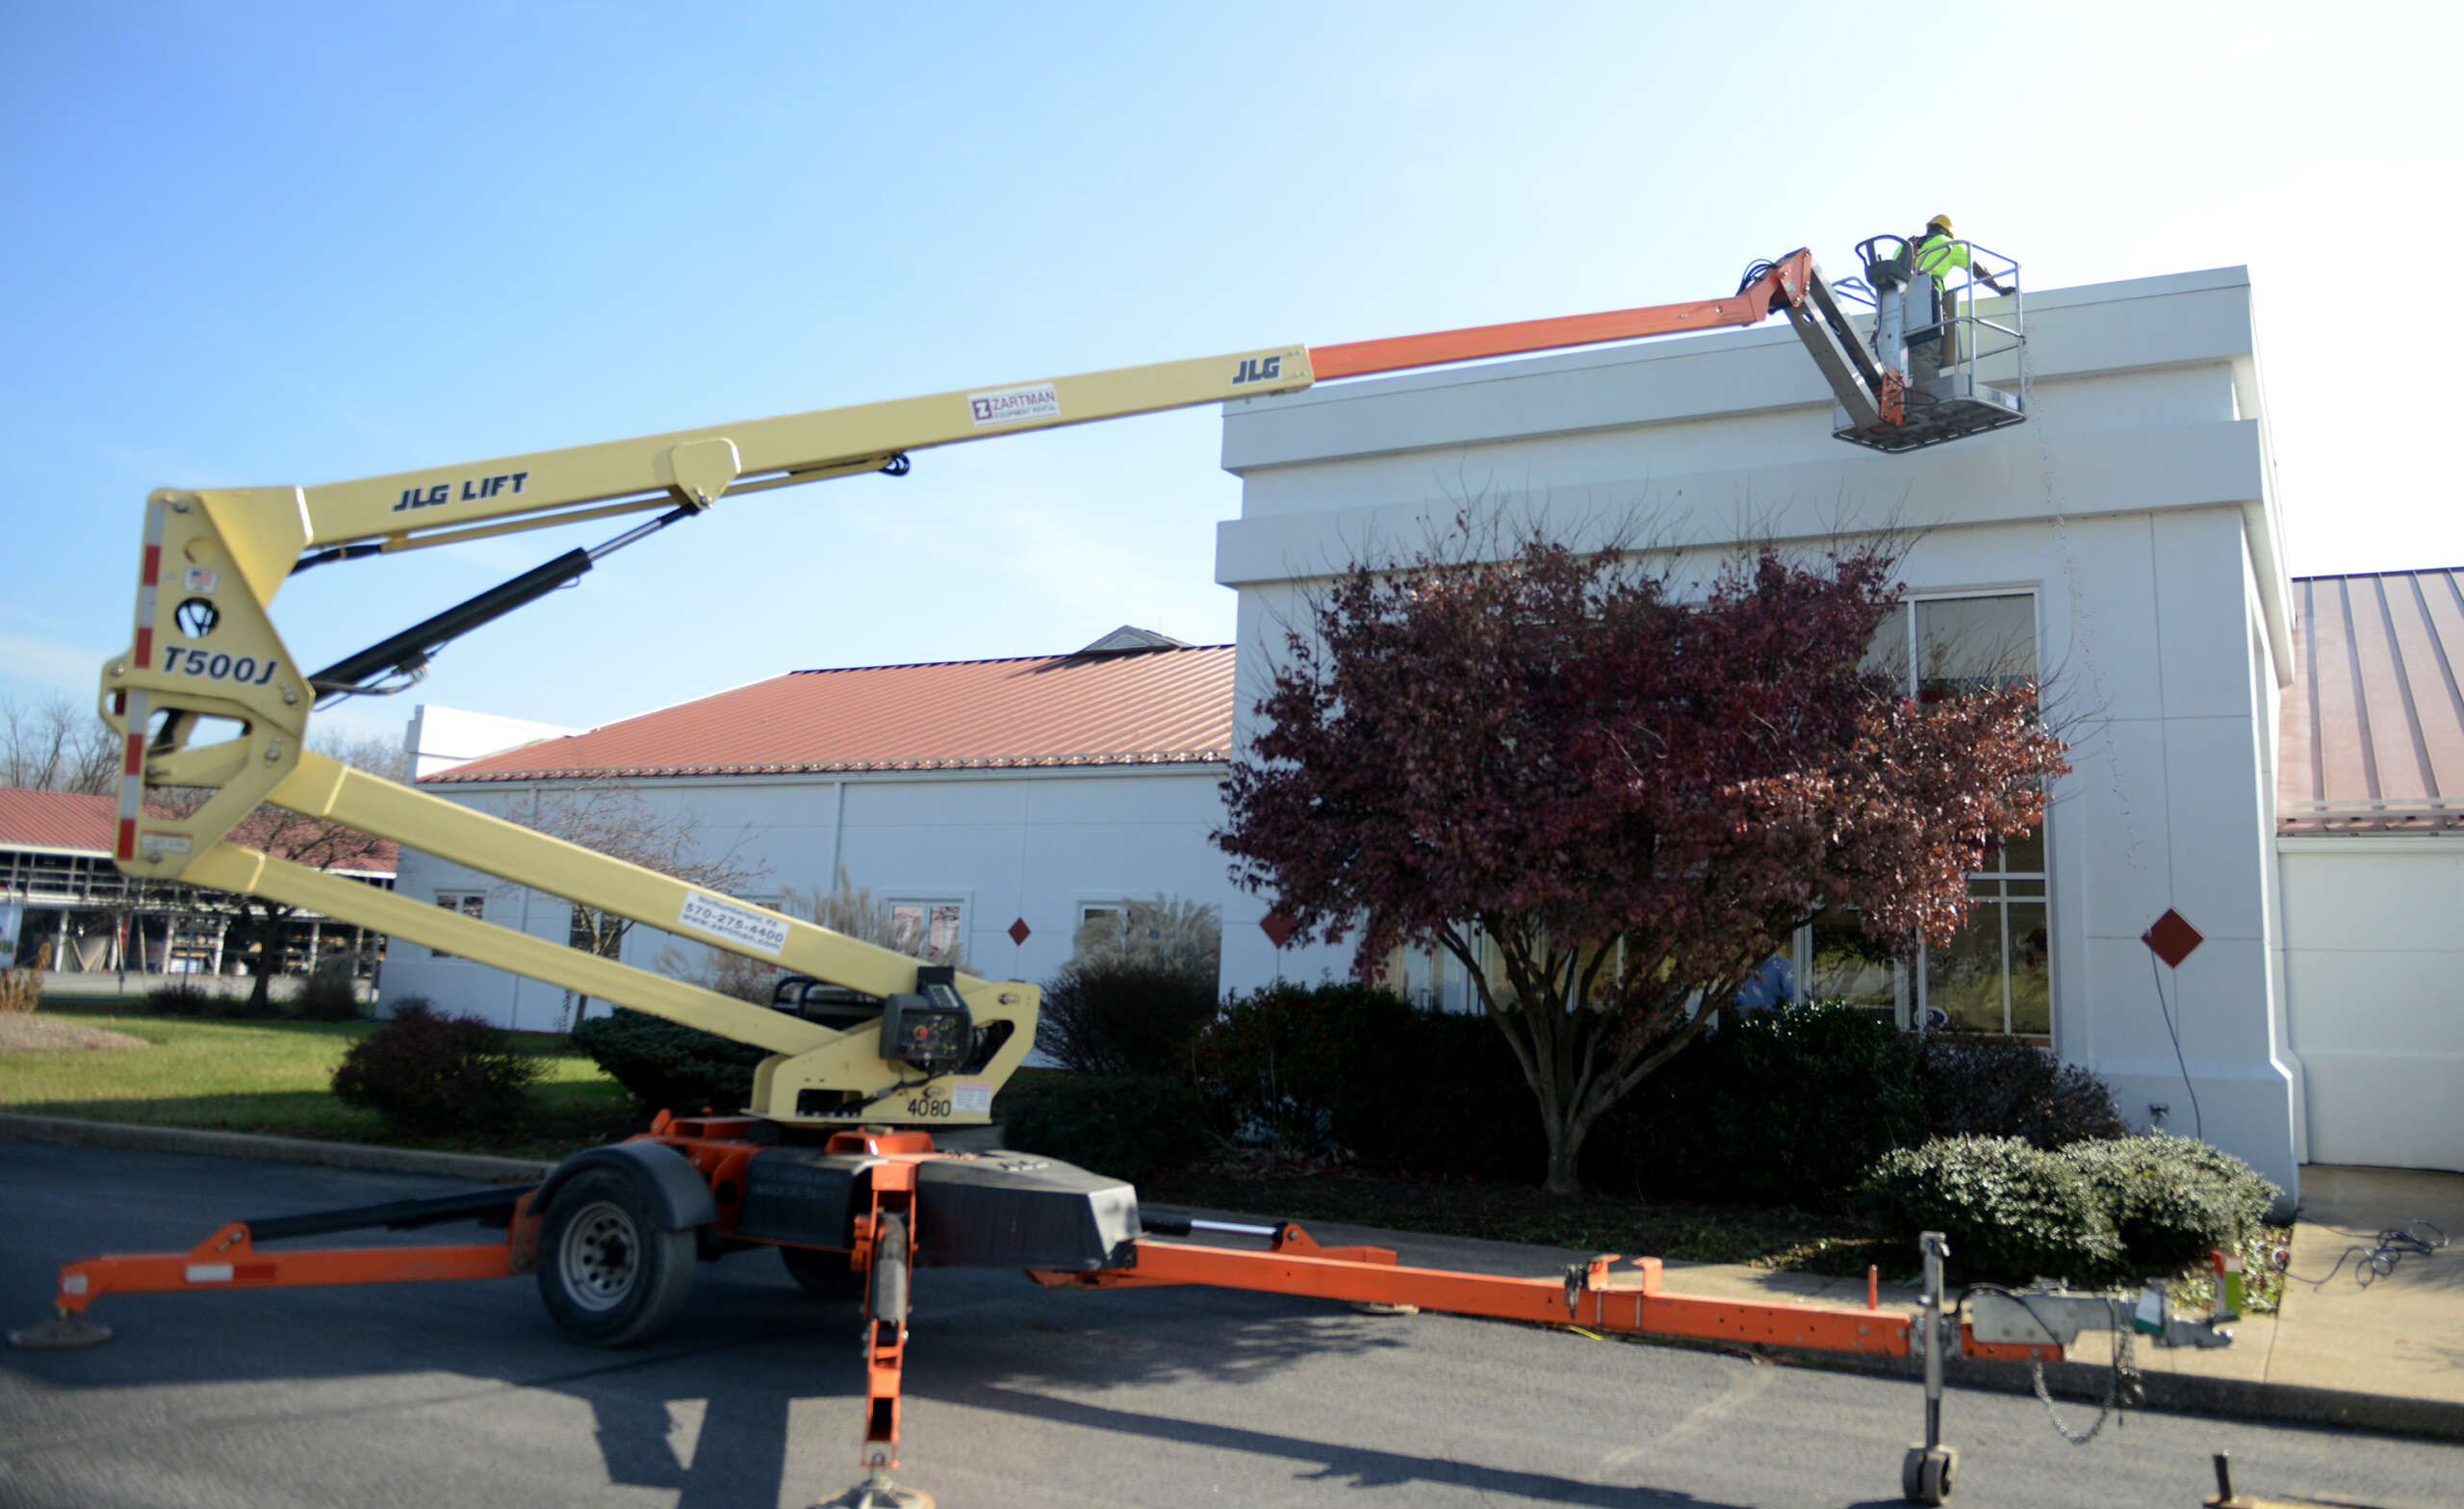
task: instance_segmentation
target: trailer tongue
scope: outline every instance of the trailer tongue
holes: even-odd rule
[[[576,1340],[610,1346],[643,1341],[676,1316],[698,1262],[763,1246],[777,1247],[808,1289],[863,1296],[867,1388],[860,1461],[868,1479],[846,1501],[914,1506],[932,1500],[894,1482],[911,1275],[915,1266],[1022,1268],[1039,1284],[1100,1289],[1191,1285],[1286,1294],[1375,1307],[1580,1327],[1595,1333],[1925,1360],[1926,1431],[1903,1464],[1909,1501],[1941,1504],[1951,1492],[1957,1454],[1940,1441],[1941,1362],[1950,1357],[2058,1362],[2081,1329],[2140,1328],[2158,1346],[2227,1344],[2215,1317],[2174,1317],[2159,1296],[2143,1304],[2044,1288],[1944,1301],[1941,1238],[1926,1237],[1926,1300],[1914,1310],[1838,1306],[1689,1296],[1668,1291],[1659,1260],[1601,1255],[1553,1274],[1520,1277],[1399,1266],[1395,1251],[1371,1245],[1322,1246],[1296,1224],[1250,1225],[1141,1211],[1131,1185],[1034,1155],[941,1153],[922,1132],[838,1132],[818,1144],[776,1141],[777,1130],[744,1117],[661,1117],[643,1138],[577,1155],[537,1185],[227,1223],[186,1251],[92,1257],[61,1267],[53,1319],[11,1335],[19,1346],[94,1345],[113,1334],[86,1314],[103,1294],[478,1279],[533,1274],[552,1316]],[[260,1244],[374,1228],[411,1229],[468,1219],[503,1228],[501,1240],[467,1243],[290,1249]]]

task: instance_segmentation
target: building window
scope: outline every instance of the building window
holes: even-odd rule
[[[889,903],[891,922],[891,946],[929,961],[946,959],[957,955],[963,934],[963,903],[953,899],[892,899]]]
[[[1800,999],[1839,1000],[1889,1015],[1901,1025],[2039,1038],[2051,1036],[2050,936],[2043,830],[1989,850],[1983,869],[1968,876],[1969,914],[1949,945],[1924,948],[1912,968],[1897,964],[1884,946],[1864,936],[1853,912],[1837,908],[1820,914],[1794,939]],[[1899,681],[1921,703],[2037,679],[2036,603],[2031,594],[1914,600],[1893,610],[1878,630],[1864,664]]]
[[[450,911],[455,911],[474,919],[481,919],[484,913],[484,893],[475,891],[438,891],[434,902],[438,908]],[[457,958],[444,950],[431,948],[430,953],[432,959],[447,960]]]
[[[569,947],[604,959],[615,959],[620,958],[623,939],[630,924],[629,920],[614,913],[598,910],[577,904],[572,908],[569,930]]]

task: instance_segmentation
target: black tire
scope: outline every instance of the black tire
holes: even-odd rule
[[[637,1177],[618,1167],[601,1166],[578,1173],[557,1190],[543,1218],[537,1253],[537,1276],[542,1298],[554,1323],[571,1339],[594,1346],[617,1347],[644,1341],[670,1322],[690,1293],[696,1256],[696,1233],[660,1229],[657,1204]]]
[[[805,1292],[816,1298],[828,1301],[845,1301],[860,1297],[864,1292],[862,1278],[852,1268],[849,1254],[790,1246],[779,1246],[778,1251],[788,1273]]]
[[[909,1246],[905,1218],[892,1214],[882,1218],[874,1242],[870,1275],[868,1316],[873,1321],[903,1324],[907,1318],[909,1294]]]
[[[1938,1506],[1946,1503],[1955,1489],[1957,1451],[1946,1447],[1929,1450],[1920,1445],[1912,1446],[1904,1457],[1902,1482],[1904,1499],[1912,1504]]]

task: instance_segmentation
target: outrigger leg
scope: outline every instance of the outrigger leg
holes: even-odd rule
[[[897,1448],[903,1358],[909,1311],[909,1285],[913,1248],[913,1164],[886,1164],[875,1167],[872,1187],[873,1212],[857,1222],[857,1255],[867,1270],[863,1346],[867,1365],[865,1432],[860,1460],[867,1479],[831,1502],[832,1509],[936,1509],[936,1500],[926,1493],[895,1483],[889,1474],[898,1467]]]

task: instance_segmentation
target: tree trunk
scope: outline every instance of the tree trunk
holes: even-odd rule
[[[1543,1189],[1551,1194],[1577,1195],[1582,1190],[1579,1175],[1579,1156],[1597,1113],[1581,1113],[1560,1105],[1543,1105],[1542,1111],[1549,1150]]]

